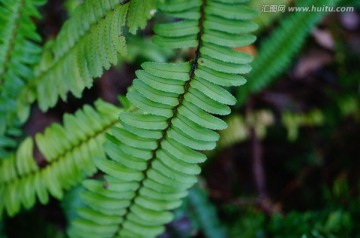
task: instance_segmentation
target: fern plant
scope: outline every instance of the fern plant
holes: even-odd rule
[[[256,25],[249,21],[256,13],[238,1],[212,0],[199,0],[195,1],[173,0],[162,6],[161,10],[174,17],[182,16],[183,20],[155,26],[154,30],[157,34],[153,41],[164,47],[177,48],[195,47],[195,54],[189,62],[169,63],[144,63],[127,95],[128,100],[139,110],[135,112],[126,112],[119,114],[123,128],[114,127],[105,148],[107,154],[111,159],[96,159],[96,166],[106,174],[105,181],[88,180],[83,183],[87,190],[83,195],[83,200],[88,206],[78,211],[82,218],[74,221],[69,232],[71,237],[155,237],[164,231],[163,225],[172,220],[173,216],[169,211],[179,206],[188,189],[197,181],[196,175],[200,173],[199,163],[205,162],[206,156],[197,150],[210,150],[214,148],[219,137],[215,130],[226,129],[226,123],[215,115],[226,115],[230,113],[229,105],[235,105],[236,99],[222,87],[239,86],[245,83],[245,79],[240,75],[249,72],[251,56],[229,48],[247,45],[255,41],[255,37],[247,34],[256,29]]]
[[[207,157],[200,151],[213,149],[219,137],[216,131],[224,129],[228,125],[220,118],[231,113],[230,107],[236,103],[236,99],[226,88],[243,85],[246,81],[242,75],[250,71],[251,56],[232,49],[254,43],[255,37],[250,34],[258,26],[249,20],[257,14],[242,0],[170,0],[160,6],[161,12],[167,14],[171,22],[154,26],[156,35],[153,40],[161,47],[186,50],[193,49],[194,53],[187,62],[160,63],[148,62],[143,64],[127,94],[127,101],[123,101],[126,109],[120,109],[98,100],[94,110],[87,106],[73,115],[64,117],[63,126],[53,125],[34,138],[26,138],[15,152],[0,161],[0,197],[0,220],[5,210],[8,216],[15,216],[22,208],[30,209],[38,199],[43,205],[49,202],[49,194],[60,200],[68,189],[96,172],[96,167],[104,174],[103,179],[90,179],[82,182],[86,189],[82,196],[85,207],[79,209],[79,218],[73,221],[68,232],[71,237],[155,237],[164,231],[164,225],[172,220],[173,215],[171,211],[179,206],[190,188],[197,182],[197,176],[201,171],[199,164],[205,161]],[[134,34],[140,28],[144,28],[161,1],[151,0],[102,0],[87,0],[76,7],[56,38],[45,43],[39,60],[28,75],[29,79],[16,94],[16,107],[9,108],[9,114],[24,122],[28,119],[31,104],[36,101],[41,110],[45,111],[55,106],[59,99],[66,100],[69,92],[79,98],[84,89],[92,86],[93,79],[102,75],[103,71],[118,63],[118,58],[127,55],[126,39],[128,32]],[[44,157],[45,161],[40,167],[35,157]],[[108,131],[105,147],[107,158],[104,153],[103,147],[104,135]],[[120,110],[119,122],[116,116]],[[14,11],[9,16],[13,17]]]

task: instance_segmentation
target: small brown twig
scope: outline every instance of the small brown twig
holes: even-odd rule
[[[252,168],[255,185],[258,196],[256,200],[258,206],[268,214],[270,215],[274,213],[279,213],[279,207],[274,205],[271,200],[267,193],[266,188],[266,178],[264,166],[263,155],[263,146],[256,132],[254,122],[248,122],[250,139],[251,146],[252,164]],[[251,103],[249,103],[246,108],[246,115],[250,115],[252,111]]]

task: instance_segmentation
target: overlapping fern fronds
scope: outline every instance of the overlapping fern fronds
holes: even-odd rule
[[[248,74],[249,82],[243,87],[238,89],[237,99],[239,103],[243,103],[250,93],[258,92],[268,85],[290,65],[294,56],[300,49],[309,33],[313,28],[322,18],[327,12],[318,12],[304,11],[302,12],[291,13],[286,19],[282,19],[280,26],[262,43],[258,54],[253,63],[253,69],[249,75]],[[302,1],[297,1],[298,6],[333,6],[340,1],[338,0],[306,0]]]
[[[120,121],[124,128],[114,127],[105,147],[106,153],[111,159],[97,159],[96,164],[106,175],[104,180],[89,180],[84,182],[87,191],[82,194],[83,200],[89,206],[79,210],[80,219],[74,221],[68,234],[72,237],[155,237],[164,231],[163,225],[172,220],[173,216],[170,210],[177,208],[190,187],[197,181],[196,175],[200,173],[199,163],[206,161],[206,156],[198,151],[213,149],[219,137],[215,130],[226,129],[226,123],[215,115],[226,115],[230,113],[229,105],[234,105],[236,100],[224,87],[244,85],[245,79],[240,74],[248,73],[252,56],[230,49],[234,47],[244,46],[254,42],[255,37],[247,33],[256,29],[256,25],[249,20],[256,14],[252,9],[244,5],[242,0],[171,0],[160,8],[175,18],[182,17],[182,21],[160,25],[154,28],[157,35],[153,40],[163,47],[176,48],[195,48],[195,54],[190,62],[176,63],[144,63],[141,70],[137,71],[133,86],[127,95],[130,102],[138,108],[137,112],[120,113]]]
[[[36,202],[36,197],[42,204],[46,204],[49,199],[49,194],[60,200],[63,196],[63,191],[78,183],[86,176],[90,175],[96,171],[96,168],[93,161],[93,157],[104,157],[103,143],[105,139],[104,134],[108,129],[117,123],[117,116],[120,111],[118,108],[102,101],[98,100],[95,104],[95,108],[86,105],[82,110],[78,110],[74,115],[64,115],[63,126],[55,123],[42,134],[36,134],[35,139],[29,138],[25,139],[21,144],[16,154],[7,159],[0,162],[0,218],[5,209],[8,215],[12,216],[19,212],[22,206],[29,210]],[[35,159],[35,154],[41,154],[46,163],[45,167],[39,167]]]
[[[33,20],[41,17],[37,9],[41,5],[46,1],[40,0],[1,0],[0,5],[0,92],[0,151],[3,151],[0,156],[5,154],[5,147],[12,146],[13,142],[10,137],[15,134],[10,130],[16,123],[16,114],[11,113],[16,107],[16,99],[20,92],[22,87],[32,79],[33,75],[33,66],[39,61],[41,49],[38,44],[42,39],[36,32],[36,28]]]

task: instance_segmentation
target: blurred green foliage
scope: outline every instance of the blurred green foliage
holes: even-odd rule
[[[348,181],[343,178],[337,178],[330,190],[326,185],[324,187],[322,207],[317,210],[291,211],[285,215],[275,214],[270,217],[266,217],[262,211],[251,207],[240,209],[237,207],[231,206],[226,209],[229,215],[238,213],[242,215],[230,223],[229,228],[232,237],[257,238],[267,237],[282,238],[294,237],[309,238],[331,238],[340,237],[345,238],[356,237],[360,237],[360,229],[358,225],[360,214],[360,195],[355,199],[350,199],[351,195],[348,186]],[[318,198],[313,199],[322,199]]]

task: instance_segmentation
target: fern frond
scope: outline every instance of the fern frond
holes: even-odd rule
[[[23,91],[19,104],[24,107],[37,98],[39,106],[42,110],[46,110],[56,104],[59,96],[65,101],[69,91],[76,97],[80,97],[84,88],[92,86],[92,79],[101,76],[104,69],[108,69],[113,64],[117,64],[118,53],[122,54],[126,54],[125,38],[122,31],[125,24],[126,16],[129,4],[122,4],[122,0],[112,0],[106,1],[90,0],[77,7],[71,18],[67,21],[56,39],[52,44],[48,46],[49,50],[44,52],[40,63],[36,70],[34,79]],[[26,118],[26,114],[22,119]]]
[[[182,16],[183,21],[161,25],[154,28],[158,36],[153,39],[163,47],[178,48],[196,47],[192,61],[183,63],[144,63],[127,95],[130,102],[140,110],[136,112],[121,113],[119,118],[124,128],[114,127],[104,148],[111,159],[96,159],[96,164],[106,175],[106,181],[84,181],[87,191],[82,194],[83,200],[89,206],[78,212],[82,218],[73,222],[68,235],[75,237],[155,237],[164,231],[163,225],[171,221],[174,215],[169,211],[178,207],[189,189],[197,180],[196,176],[201,172],[198,164],[206,161],[206,156],[197,150],[213,150],[219,137],[215,130],[226,129],[226,123],[214,115],[226,115],[230,113],[229,105],[234,105],[236,100],[224,87],[244,85],[245,79],[239,73],[247,73],[251,68],[247,65],[252,60],[251,56],[233,50],[229,47],[245,46],[253,42],[256,38],[248,33],[257,28],[248,20],[257,13],[243,4],[244,0],[171,0],[161,7],[164,11],[175,17]]]
[[[0,3],[0,86],[0,135],[3,137],[8,126],[12,127],[16,118],[14,113],[11,113],[16,106],[16,100],[22,88],[33,76],[33,66],[39,61],[41,49],[38,44],[42,39],[36,32],[36,28],[33,19],[40,18],[37,8],[42,5],[45,1],[27,0],[2,0]]]
[[[238,90],[237,97],[239,102],[243,103],[250,93],[258,92],[268,85],[289,66],[293,57],[299,50],[305,41],[306,37],[312,29],[322,18],[327,13],[323,12],[298,12],[293,13],[284,20],[282,20],[280,25],[277,30],[272,33],[272,35],[263,42],[253,63],[253,69],[248,76],[249,80],[248,84]],[[340,0],[305,0],[303,1],[298,1],[298,6],[333,6]]]
[[[117,115],[120,109],[100,100],[95,103],[95,109],[89,106],[85,106],[82,110],[77,111],[74,115],[64,115],[63,126],[54,124],[45,130],[44,134],[36,134],[35,139],[29,138],[25,139],[21,144],[16,154],[10,158],[0,162],[0,208],[0,217],[4,208],[8,215],[12,216],[19,212],[22,205],[28,210],[34,205],[37,197],[41,204],[45,204],[49,201],[49,193],[56,198],[61,199],[63,195],[63,191],[78,183],[86,176],[90,175],[96,171],[96,168],[93,161],[93,157],[104,157],[103,143],[105,139],[104,134],[108,129],[117,123]],[[46,166],[42,168],[37,165],[34,157],[34,153],[41,153],[46,162]]]

